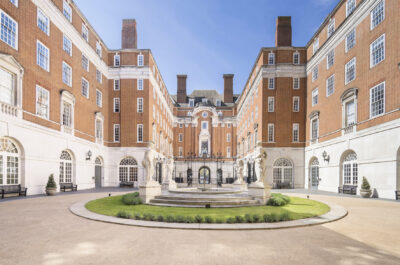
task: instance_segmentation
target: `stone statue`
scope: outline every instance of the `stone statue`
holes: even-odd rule
[[[168,171],[167,176],[168,182],[174,181],[173,180],[172,178],[173,176],[174,160],[171,158],[169,158],[167,162],[167,167]]]
[[[145,167],[146,171],[146,183],[148,183],[154,181],[153,176],[154,178],[155,168],[155,158],[156,154],[154,150],[154,144],[153,142],[149,142],[148,145],[148,149],[145,154],[142,163],[143,167]]]
[[[267,156],[266,151],[261,148],[259,148],[258,153],[255,159],[255,170],[257,178],[256,182],[263,182],[266,178],[266,160]]]

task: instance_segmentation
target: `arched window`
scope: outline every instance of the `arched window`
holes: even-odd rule
[[[9,139],[1,138],[0,141],[0,185],[11,185],[20,183],[19,168],[19,160],[20,162],[18,150],[15,144]]]
[[[97,165],[101,166],[102,164],[101,160],[98,156],[95,160],[95,165]]]
[[[128,157],[123,159],[120,163],[119,168],[119,178],[120,182],[131,182],[138,181],[138,170],[137,163],[135,159],[131,157]]]
[[[199,184],[210,184],[210,169],[207,167],[202,167],[201,169],[200,167],[198,179]]]
[[[71,154],[67,151],[63,150],[60,157],[60,169],[59,182],[62,183],[72,183],[72,158]]]
[[[346,185],[357,185],[358,183],[358,168],[357,157],[356,153],[352,152],[348,153],[350,154],[347,154],[343,161],[343,184]]]
[[[310,164],[310,175],[311,187],[313,188],[317,188],[319,184],[319,163],[318,159],[314,157]]]
[[[273,180],[274,186],[283,187],[283,186],[288,187],[292,187],[293,185],[293,166],[290,160],[283,158],[277,159],[273,166]]]

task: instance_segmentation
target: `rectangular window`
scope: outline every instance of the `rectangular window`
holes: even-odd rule
[[[137,98],[137,111],[138,113],[142,113],[143,111],[143,98]]]
[[[354,0],[347,0],[346,5],[346,17],[352,14],[356,7],[356,1]]]
[[[144,64],[144,59],[143,55],[139,54],[141,55],[138,55],[137,61],[137,65],[139,66],[143,66]]]
[[[330,51],[327,56],[327,69],[331,69],[329,68],[332,67],[334,63],[335,52],[334,49]]]
[[[71,87],[72,85],[72,69],[69,65],[64,62],[62,64],[62,82]]]
[[[183,149],[184,148],[180,147],[179,148],[178,156],[182,157],[183,155]]]
[[[50,52],[48,48],[43,44],[39,41],[37,39],[37,65],[38,65],[45,70],[48,71],[50,70],[49,66],[50,62]]]
[[[99,41],[96,41],[96,52],[97,54],[101,59],[102,55],[102,49],[101,45]]]
[[[274,89],[275,87],[275,78],[269,78],[268,81],[268,89]]]
[[[318,104],[318,88],[315,88],[312,92],[312,106],[316,106],[314,105]]]
[[[37,25],[45,34],[49,35],[50,33],[50,21],[48,17],[44,14],[42,10],[38,8],[37,11]]]
[[[71,128],[72,126],[72,108],[71,104],[67,103],[68,102],[63,102],[63,112],[62,119],[63,117],[62,124],[63,125]]]
[[[95,124],[95,133],[96,141],[102,141],[103,139],[103,121],[99,119],[96,119]]]
[[[371,14],[371,30],[373,29],[381,23],[385,18],[385,4],[384,0],[381,0],[372,11]]]
[[[189,99],[189,105],[190,107],[194,107],[194,99]]]
[[[96,71],[96,78],[97,80],[101,85],[102,81],[102,74],[97,68]]]
[[[0,101],[10,105],[14,105],[14,107],[16,102],[15,98],[16,94],[15,87],[16,79],[15,75],[11,73],[0,68]]]
[[[274,142],[274,124],[268,124],[268,142]]]
[[[137,127],[137,142],[143,142],[143,124],[138,124]]]
[[[96,90],[96,103],[98,107],[102,107],[102,92],[97,89]]]
[[[313,55],[318,51],[319,47],[319,38],[316,38],[313,43]]]
[[[293,112],[299,112],[299,111],[300,105],[299,107],[300,102],[298,101],[300,101],[300,97],[298,96],[294,96],[293,99]]]
[[[207,130],[208,128],[208,122],[206,121],[202,121],[202,128],[203,130]]]
[[[311,138],[312,140],[316,140],[318,137],[318,132],[319,134],[318,130],[319,130],[318,122],[319,124],[318,119],[313,119],[311,122]]]
[[[355,124],[356,120],[355,109],[355,103],[353,99],[345,104],[345,126],[347,127]]]
[[[8,44],[10,46],[17,50],[18,48],[18,23],[5,13],[1,10],[0,9],[1,19],[1,40]]]
[[[268,97],[268,112],[274,112],[274,97]]]
[[[346,85],[352,81],[355,80],[356,76],[356,57],[353,57],[345,66],[345,85]]]
[[[272,53],[272,52],[268,54],[268,64],[270,65],[274,65],[275,63],[275,53]]]
[[[299,125],[298,123],[294,123],[293,126],[292,133],[293,137],[292,141],[293,139],[293,142],[299,142]]]
[[[120,89],[120,80],[119,79],[115,79],[114,82],[114,89],[115,91],[119,91]]]
[[[326,81],[326,96],[328,97],[334,93],[335,79],[335,75],[333,75],[329,77]]]
[[[356,31],[354,28],[350,33],[346,35],[345,44],[345,49],[346,53],[354,47],[356,43]]]
[[[114,65],[115,67],[119,67],[120,65],[120,55],[114,55]]]
[[[143,79],[138,79],[137,84],[137,89],[139,90],[143,90]]]
[[[370,45],[370,66],[371,68],[383,61],[385,58],[385,34],[383,34]]]
[[[333,19],[329,22],[327,32],[328,38],[333,35],[333,34],[335,31],[335,19]]]
[[[63,49],[68,55],[72,56],[72,41],[65,35],[63,35]]]
[[[293,63],[297,65],[298,64],[300,64],[300,53],[296,52],[293,54]]]
[[[293,78],[293,89],[300,89],[300,78]]]
[[[385,110],[385,82],[382,83],[370,89],[370,118],[373,118],[380,115],[384,114]]]
[[[87,98],[89,98],[89,83],[86,79],[82,78],[82,95]]]
[[[114,111],[115,113],[119,113],[120,111],[120,98],[114,98]]]
[[[312,80],[313,82],[317,80],[318,78],[319,71],[318,66],[318,65],[314,67],[312,71]]]
[[[49,119],[49,102],[50,98],[49,91],[37,85],[36,86],[36,115],[37,115],[44,118]]]
[[[181,142],[183,141],[183,135],[184,134],[180,133],[178,135],[178,141]]]
[[[120,142],[120,124],[114,124],[114,142]]]
[[[69,22],[72,22],[72,9],[68,3],[64,0],[63,3],[63,13],[66,18]]]
[[[85,69],[88,73],[89,71],[89,60],[83,53],[82,55],[82,65],[83,69]]]
[[[229,133],[227,133],[226,137],[226,141],[229,142],[231,142],[231,134]]]
[[[82,24],[82,36],[88,43],[89,41],[89,33],[88,29],[86,25]]]
[[[227,147],[227,153],[226,155],[229,159],[231,156],[231,148],[229,147]]]

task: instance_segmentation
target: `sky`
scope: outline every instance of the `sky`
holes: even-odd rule
[[[273,47],[275,43],[275,35],[276,17],[281,16],[292,16],[293,46],[305,46],[327,16],[340,0],[74,0],[83,13],[105,43],[109,49],[119,49],[121,45],[121,35],[122,19],[131,18],[137,19],[138,49],[151,49],[170,94],[176,94],[177,85],[176,74],[187,74],[187,93],[199,89],[216,90],[223,94],[223,74],[234,74],[234,93],[241,93],[248,78],[259,52],[262,47]]]

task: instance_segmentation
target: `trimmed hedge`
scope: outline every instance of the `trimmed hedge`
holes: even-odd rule
[[[122,202],[126,205],[137,205],[142,204],[142,200],[139,197],[139,193],[137,192],[132,193],[126,194],[122,196]]]
[[[282,206],[286,205],[290,203],[290,197],[286,196],[287,195],[277,194],[271,194],[271,196],[269,200],[267,201],[267,205],[272,206]]]

